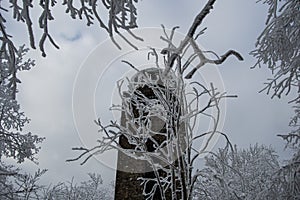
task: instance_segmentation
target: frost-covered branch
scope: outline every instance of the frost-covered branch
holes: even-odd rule
[[[300,54],[299,47],[300,43],[298,38],[300,37],[300,25],[299,21],[300,17],[300,13],[299,9],[300,5],[300,1],[288,0],[284,0],[281,2],[277,0],[266,0],[262,3],[268,4],[269,8],[267,21],[266,22],[266,26],[257,40],[256,45],[256,49],[251,52],[252,55],[257,58],[257,62],[253,67],[265,65],[270,69],[273,75],[266,84],[266,87],[262,90],[266,90],[268,94],[272,92],[272,98],[276,96],[280,98],[284,94],[289,94],[294,87],[299,94],[300,89],[299,80]]]
[[[43,174],[45,174],[47,170],[37,170],[34,174],[22,173],[19,169],[13,168],[15,167],[4,165],[1,161],[0,163],[0,187],[1,189],[0,194],[0,198],[3,199],[39,199],[39,195],[38,193],[43,187],[42,185],[38,184],[38,182]]]
[[[34,65],[34,62],[28,58],[27,62],[22,59],[28,50],[22,46],[17,50],[13,47],[8,35],[7,38],[3,37],[1,38],[3,42],[1,47],[0,56],[0,164],[1,162],[0,171],[0,187],[1,189],[0,198],[18,193],[23,194],[27,192],[21,188],[16,191],[8,188],[15,188],[11,186],[7,179],[12,178],[19,179],[23,177],[18,172],[18,170],[11,170],[11,167],[7,167],[3,163],[4,158],[11,158],[16,160],[16,162],[21,163],[28,159],[36,163],[36,155],[41,148],[37,145],[45,139],[31,133],[22,133],[24,126],[30,121],[21,110],[16,98],[18,90],[17,87],[20,82],[16,75],[21,71],[28,70]]]
[[[92,0],[87,1],[83,0],[72,1],[74,0],[63,0],[62,5],[66,7],[66,13],[70,14],[71,18],[81,20],[85,19],[88,27],[96,22],[99,22],[99,27],[106,31],[115,43],[113,38],[114,34],[118,34],[130,45],[134,46],[130,41],[121,34],[120,30],[128,31],[135,39],[142,40],[142,39],[134,35],[131,31],[131,29],[137,28],[137,15],[136,4],[139,0],[104,0],[106,1]],[[40,0],[39,5],[41,10],[41,14],[37,22],[32,20],[31,15],[31,10],[37,6],[33,0],[21,0],[23,1],[14,0],[9,2],[10,7],[6,8],[2,6],[2,0],[0,3],[0,9],[5,12],[12,12],[13,19],[19,22],[25,23],[28,33],[30,46],[34,49],[36,48],[35,39],[35,34],[33,30],[33,26],[36,22],[42,30],[43,34],[39,40],[39,47],[43,56],[47,56],[44,47],[47,38],[55,48],[60,48],[55,42],[49,30],[49,22],[55,20],[55,19],[51,11],[57,6],[57,2],[54,0]],[[7,39],[7,31],[4,24],[8,21],[4,16],[0,14],[0,21],[1,31],[4,38]],[[15,47],[13,40],[10,40],[13,46]],[[108,19],[106,23],[104,19]],[[120,47],[116,42],[117,47]]]
[[[292,129],[289,133],[283,134],[277,134],[288,143],[286,145],[291,147],[296,151],[288,164],[280,170],[278,174],[274,177],[274,187],[284,188],[285,193],[281,194],[280,198],[293,199],[299,198],[299,190],[300,148],[300,126],[299,122],[300,114],[299,110],[300,98],[300,83],[299,79],[300,75],[300,52],[299,48],[300,44],[300,22],[300,1],[288,0],[284,0],[280,1],[276,0],[264,0],[263,2],[269,6],[268,15],[265,28],[257,39],[256,46],[256,49],[250,53],[258,60],[254,67],[260,67],[264,65],[270,69],[273,77],[268,79],[265,87],[260,91],[265,91],[273,97],[281,98],[284,95],[289,95],[296,96],[289,102],[294,104],[293,108],[294,108],[295,115],[291,120],[289,125]]]
[[[217,150],[217,153],[212,153],[205,158],[206,162],[205,167],[197,172],[197,183],[193,192],[194,199],[208,199],[213,200],[222,199],[226,200],[253,199],[288,199],[281,194],[285,193],[284,189],[279,187],[275,186],[273,181],[274,173],[280,168],[277,156],[272,148],[261,145],[261,146],[256,144],[247,149],[238,150],[235,145],[233,149],[226,148]]]
[[[17,84],[21,82],[17,77],[17,73],[23,70],[29,70],[35,63],[31,60],[23,61],[23,57],[28,50],[23,46],[17,51],[10,54],[6,54],[5,47],[10,53],[13,49],[9,42],[2,46],[3,51],[0,52],[0,66],[1,64],[0,73],[0,142],[0,159],[2,156],[14,158],[19,162],[23,162],[26,158],[34,160],[34,155],[39,151],[39,147],[35,145],[39,143],[44,139],[30,133],[24,134],[21,133],[24,125],[30,121],[20,110],[20,106],[16,100],[17,88]],[[13,56],[17,52],[17,57]]]
[[[56,184],[43,185],[39,183],[41,177],[45,174],[47,170],[38,170],[33,174],[22,173],[19,169],[13,169],[9,166],[4,166],[0,164],[0,168],[0,198],[4,200],[42,200],[40,199],[49,200],[67,199],[80,200],[87,200],[85,199],[93,200],[106,199],[108,200],[113,198],[110,189],[112,188],[103,186],[103,181],[101,175],[93,173],[88,173],[88,179],[79,183],[75,182],[74,177],[69,181],[64,182],[60,182]],[[2,167],[5,167],[5,170],[9,170],[11,174],[9,177],[1,174]]]

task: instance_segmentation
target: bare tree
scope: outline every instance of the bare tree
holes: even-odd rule
[[[11,200],[38,199],[39,195],[38,196],[39,191],[44,187],[38,183],[38,182],[41,177],[47,170],[37,170],[34,174],[24,173],[19,170],[21,169],[18,169],[13,166],[8,166],[1,162],[0,169],[1,170],[0,175],[0,188],[1,190],[0,195],[1,199],[6,200]]]
[[[62,199],[77,200],[97,200],[101,199],[105,200],[105,199],[109,200],[113,198],[111,195],[111,190],[107,187],[103,187],[103,181],[101,175],[93,173],[88,173],[89,179],[78,184],[75,183],[73,178],[71,181],[67,182],[62,182],[54,185],[50,185],[47,187],[43,187],[39,192],[39,199],[48,200],[58,200]]]
[[[72,149],[84,152],[76,158],[67,161],[72,161],[84,158],[82,165],[94,155],[115,149],[131,157],[141,160],[147,161],[155,177],[139,177],[144,187],[144,196],[148,199],[154,199],[158,192],[161,199],[167,199],[166,191],[171,191],[171,199],[192,199],[192,192],[200,172],[195,166],[196,159],[209,151],[208,147],[215,135],[223,135],[228,146],[229,142],[226,135],[218,130],[220,115],[220,101],[227,97],[234,97],[222,92],[218,92],[212,83],[207,87],[199,82],[192,82],[193,91],[188,91],[184,77],[188,79],[192,77],[196,71],[206,64],[221,64],[231,55],[236,56],[239,60],[243,60],[242,56],[232,49],[220,57],[215,53],[210,51],[217,58],[209,59],[205,51],[201,50],[196,40],[205,30],[201,30],[197,35],[197,29],[213,7],[215,0],[209,0],[203,9],[196,17],[186,36],[177,47],[174,43],[173,38],[176,27],[168,34],[163,26],[164,35],[160,38],[166,42],[168,46],[161,51],[165,61],[162,67],[158,62],[160,56],[154,48],[150,53],[155,59],[157,68],[152,68],[141,71],[128,61],[124,61],[137,71],[137,75],[131,79],[127,78],[117,83],[123,104],[112,108],[121,111],[126,123],[112,122],[108,125],[103,125],[100,119],[96,122],[104,136],[98,140],[98,145],[92,148],[79,147]],[[200,133],[195,130],[195,125],[200,115],[207,117],[213,122],[212,128],[204,133]],[[126,148],[119,143],[119,138],[126,138],[131,148]],[[154,119],[162,122],[160,129],[155,128],[152,123]],[[184,75],[191,64],[197,62],[196,67]],[[121,90],[124,84],[129,86],[127,91]],[[196,145],[199,140],[204,144],[200,147]],[[187,56],[187,61],[183,63],[183,56]],[[150,184],[151,188],[146,187]]]
[[[103,182],[102,177],[98,174],[92,173],[88,173],[89,179],[76,184],[73,177],[71,181],[61,182],[53,185],[51,184],[47,186],[39,184],[40,177],[48,170],[39,170],[32,175],[27,173],[21,173],[19,169],[14,169],[10,166],[6,166],[7,169],[9,169],[9,175],[6,171],[6,176],[1,176],[0,183],[0,187],[1,191],[0,194],[1,200],[56,200],[64,199],[77,200],[92,200],[105,199],[109,200],[112,199],[111,192],[111,188],[103,186]],[[1,171],[2,175],[5,171]]]
[[[261,145],[261,146],[256,144],[247,149],[242,149],[238,150],[237,147],[220,149],[217,153],[212,153],[205,158],[206,162],[204,168],[200,170],[200,175],[194,190],[195,199],[204,199],[213,200],[222,199],[226,200],[252,199],[282,199],[273,197],[277,196],[280,189],[271,191],[275,194],[272,197],[259,195],[270,190],[272,183],[272,178],[276,172],[280,168],[277,156],[272,148]]]

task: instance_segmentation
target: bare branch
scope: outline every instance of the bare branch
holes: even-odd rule
[[[217,64],[217,65],[221,64],[231,55],[236,56],[238,60],[242,61],[244,60],[242,56],[237,52],[233,50],[230,50],[224,54],[220,59],[214,60],[208,60],[208,59],[204,57],[204,55],[201,56],[202,60],[207,60],[207,63],[212,63],[210,62]],[[202,65],[198,65],[184,77],[187,79],[191,79],[194,74],[200,67],[204,65],[205,64],[200,64]]]
[[[193,38],[195,33],[197,29],[201,24],[205,17],[209,14],[211,9],[213,9],[213,4],[217,1],[215,0],[209,0],[206,4],[204,8],[201,11],[196,17],[194,20],[194,21],[187,34],[187,37],[192,38]]]

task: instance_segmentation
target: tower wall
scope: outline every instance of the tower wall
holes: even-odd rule
[[[118,156],[116,177],[115,190],[115,200],[141,200],[145,199],[143,192],[144,186],[140,184],[143,182],[137,178],[141,177],[148,178],[155,178],[155,174],[147,161],[139,160],[129,156],[119,151]],[[151,117],[151,125],[150,129],[160,133],[166,132],[166,123],[158,117]],[[150,70],[141,73],[143,77],[147,72],[151,80],[156,80],[155,87],[164,87],[163,83],[160,79],[159,69],[148,69]],[[146,85],[141,84],[144,86],[134,88],[134,90],[139,90],[148,100],[157,98],[154,93],[152,89]],[[126,137],[123,134],[119,139],[119,145],[124,149],[133,149],[136,147],[129,143]],[[132,125],[128,125],[127,121],[130,120],[123,110],[121,116],[121,126],[130,129]],[[152,136],[158,143],[162,144],[166,139],[166,137],[162,135],[157,134]],[[132,109],[133,117],[138,117],[142,114],[148,115],[142,112],[133,106],[129,109]],[[147,149],[150,153],[156,150],[153,148],[153,144],[150,140],[146,142]],[[164,192],[167,200],[171,200],[173,196],[170,189]],[[156,200],[162,199],[160,193],[159,189],[157,188],[153,198]],[[140,79],[137,75],[132,78],[133,82],[141,83]],[[146,187],[146,192],[149,192],[154,184],[148,183]],[[156,171],[160,176],[165,177],[165,172],[161,170]],[[173,96],[171,99],[173,100]]]

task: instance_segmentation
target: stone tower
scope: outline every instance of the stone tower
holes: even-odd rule
[[[143,195],[143,188],[141,180],[138,180],[139,177],[155,178],[155,175],[147,161],[139,160],[129,156],[119,151],[118,156],[116,177],[115,190],[115,200],[142,200],[146,198]],[[154,99],[158,99],[157,95],[153,88],[155,87],[164,88],[169,88],[176,87],[176,83],[171,80],[176,78],[175,74],[170,72],[168,76],[174,76],[169,79],[168,86],[161,79],[163,71],[156,68],[149,68],[139,72],[131,78],[132,85],[128,86],[131,92],[124,92],[123,94],[127,99],[136,98],[135,101],[140,101],[141,105],[145,101],[150,101]],[[161,118],[154,116],[148,117],[150,110],[144,112],[142,108],[132,102],[126,105],[132,114],[128,116],[123,110],[121,116],[121,126],[126,128],[136,135],[135,130],[138,130],[139,125],[137,124],[127,123],[134,119],[143,116],[152,122],[149,122],[144,121],[139,123],[149,123],[148,128],[157,132],[164,133],[166,130],[166,123]],[[124,149],[134,149],[135,145],[129,143],[127,138],[123,134],[119,139],[119,145]],[[163,144],[161,143],[167,139],[163,135],[151,135],[158,144]],[[147,140],[146,145],[148,152],[156,151],[153,142]],[[162,199],[158,190],[154,194],[154,199]],[[171,191],[166,191],[166,199],[171,199],[172,196]],[[152,184],[148,184],[146,188],[146,192],[152,188]],[[168,101],[176,101],[175,97],[172,95]],[[160,176],[164,176],[164,171],[158,171]]]

